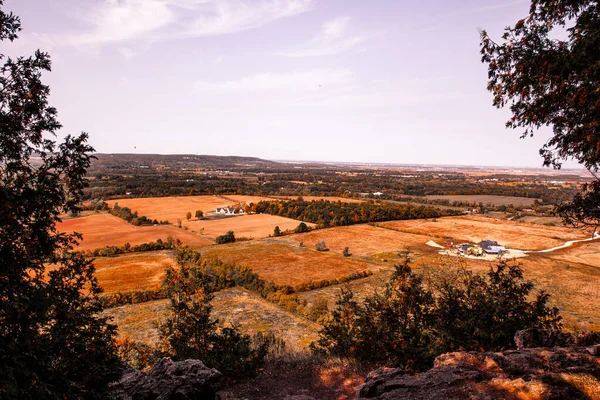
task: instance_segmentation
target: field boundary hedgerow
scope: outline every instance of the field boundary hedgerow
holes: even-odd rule
[[[299,293],[336,285],[371,276],[373,272],[369,270],[353,273],[333,279],[326,279],[319,281],[311,281],[294,286],[286,285],[279,285],[261,278],[250,267],[224,263],[219,260],[210,260],[200,259],[198,253],[190,249],[183,248],[179,250],[198,254],[198,263],[203,273],[208,279],[210,283],[209,287],[212,292],[217,292],[221,290],[238,286],[255,293],[261,297],[290,311],[298,313],[299,309],[305,309],[306,303],[296,295]],[[144,289],[122,292],[115,292],[103,295],[101,299],[105,308],[112,308],[130,304],[137,304],[167,298],[167,294],[159,287],[157,288]]]

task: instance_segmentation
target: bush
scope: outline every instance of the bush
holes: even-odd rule
[[[315,248],[318,251],[324,252],[329,250],[325,242],[324,241],[320,241],[316,243]]]
[[[216,237],[216,243],[219,244],[232,243],[236,241],[236,239],[233,231],[228,231],[226,234]]]
[[[295,233],[304,233],[309,231],[309,229],[305,222],[301,222],[295,230]]]
[[[264,341],[255,347],[250,336],[242,333],[235,327],[217,329],[218,320],[211,317],[212,309],[211,301],[213,297],[209,291],[210,283],[195,264],[185,254],[179,261],[178,269],[168,268],[162,289],[169,297],[171,314],[164,323],[159,326],[159,334],[165,354],[170,356],[175,360],[182,360],[191,358],[202,360],[209,368],[215,368],[227,376],[235,378],[255,375],[262,364],[268,351],[268,341]]]
[[[343,250],[342,254],[344,257],[348,257],[352,255],[351,254],[349,251],[349,247],[345,247]]]
[[[311,346],[314,351],[353,359],[370,367],[391,366],[412,372],[430,368],[436,355],[446,352],[460,350],[495,351],[514,346],[513,337],[518,330],[530,328],[557,329],[561,327],[561,319],[556,308],[548,308],[548,295],[542,291],[530,301],[534,284],[523,280],[522,270],[516,265],[508,265],[503,260],[485,275],[476,274],[463,268],[448,274],[443,273],[427,280],[412,272],[407,262],[397,267],[382,294],[376,293],[360,304],[354,298],[353,292],[348,289],[342,290],[330,319],[321,331],[319,340]]]

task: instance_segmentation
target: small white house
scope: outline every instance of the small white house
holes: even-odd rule
[[[240,207],[238,212],[236,212],[236,207],[220,207],[216,208],[216,214],[233,215],[240,215],[245,214],[245,211],[241,208]]]

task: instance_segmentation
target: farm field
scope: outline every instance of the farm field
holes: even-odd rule
[[[576,243],[570,247],[552,252],[546,255],[555,259],[565,261],[571,263],[577,263],[586,264],[592,266],[597,266],[600,271],[600,240],[595,240],[590,242]]]
[[[284,340],[291,350],[306,351],[309,344],[317,338],[317,333],[320,328],[318,324],[292,314],[252,293],[240,288],[233,288],[217,292],[213,301],[213,316],[221,321],[222,325],[239,325],[242,330],[250,334],[260,332],[272,332]],[[158,341],[157,323],[168,317],[169,300],[158,300],[139,304],[127,305],[106,310],[104,314],[114,317],[113,321],[118,327],[119,338],[129,337],[135,340],[153,344]]]
[[[284,241],[290,241],[298,244],[302,241],[306,247],[310,249],[314,249],[316,242],[324,241],[332,253],[341,253],[345,247],[349,247],[349,251],[353,256],[366,257],[379,253],[396,252],[410,248],[417,247],[424,248],[427,241],[432,240],[429,236],[400,232],[366,224],[362,224],[343,227],[338,227],[316,230],[308,233],[291,235],[278,239]]]
[[[201,232],[205,235],[213,237],[225,234],[229,231],[233,231],[236,237],[263,238],[273,235],[275,226],[279,226],[281,231],[296,229],[300,221],[283,217],[264,214],[247,214],[249,215],[234,216],[220,219],[210,220],[198,220],[182,221],[182,225],[195,232]],[[309,227],[315,224],[306,223]]]
[[[504,205],[525,206],[529,206],[533,205],[536,199],[532,198],[509,196],[485,195],[432,195],[430,196],[426,196],[427,199],[436,200],[448,200],[451,202],[455,201],[466,202],[471,202],[496,205],[497,206]]]
[[[171,251],[152,251],[154,252],[132,253],[123,255],[116,257],[99,257],[94,260],[94,264],[96,268],[96,276],[100,285],[107,294],[119,291],[124,292],[142,289],[151,289],[159,287],[164,276],[165,269],[176,264],[175,258]]]
[[[434,236],[439,238],[438,243],[444,246],[447,241],[452,241],[456,244],[462,241],[478,242],[483,239],[495,240],[502,245],[512,248],[524,250],[540,250],[561,245],[570,240],[583,239],[587,237],[587,232],[561,227],[553,227],[527,224],[500,219],[496,219],[479,216],[463,216],[459,217],[447,217],[435,219],[421,220],[390,221],[377,224],[378,226],[410,233]]]
[[[292,286],[312,281],[316,282],[327,279],[333,279],[349,275],[354,272],[361,272],[370,270],[374,272],[388,267],[376,265],[330,252],[320,252],[287,244],[270,239],[259,241],[252,241],[212,246],[204,249],[202,254],[208,257],[215,257],[225,262],[248,266],[263,279],[279,284]]]
[[[551,303],[559,308],[568,328],[573,325],[584,324],[578,329],[600,329],[600,308],[597,301],[600,297],[600,269],[596,265],[587,265],[582,263],[568,262],[550,257],[547,255],[535,255],[520,260],[526,278],[534,281],[537,288],[547,291],[551,296]],[[571,247],[567,250],[577,252],[576,248]]]
[[[158,239],[164,240],[169,236],[180,240],[184,243],[194,247],[198,247],[213,244],[212,240],[205,238],[193,233],[171,226],[166,225],[154,226],[134,226],[115,216],[106,213],[98,214],[64,220],[56,225],[58,231],[68,233],[77,232],[83,234],[83,239],[77,248],[79,250],[92,250],[107,246],[122,246],[126,243],[130,243],[132,246],[155,241]]]
[[[332,202],[337,202],[339,201],[349,203],[360,203],[364,201],[362,200],[333,196],[301,196],[305,201],[315,201],[324,200]],[[275,199],[294,200],[298,198],[299,196],[274,196]]]
[[[204,212],[212,212],[218,207],[233,205],[236,203],[214,196],[210,196],[181,196],[165,197],[143,198],[125,198],[107,201],[108,205],[112,208],[116,202],[121,207],[129,207],[132,211],[137,211],[140,216],[145,216],[150,219],[167,220],[172,224],[176,223],[178,219],[184,220],[187,212],[191,212],[193,216],[196,210],[200,210]]]

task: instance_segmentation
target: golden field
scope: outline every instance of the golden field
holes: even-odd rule
[[[332,253],[341,253],[345,247],[349,247],[349,251],[353,256],[362,257],[367,257],[378,253],[397,252],[408,248],[423,247],[427,241],[431,240],[430,237],[417,234],[406,233],[367,224],[321,229],[302,234],[296,234],[283,237],[279,240],[298,244],[302,241],[307,248],[314,249],[317,242],[324,241]]]
[[[281,231],[292,230],[296,229],[300,221],[283,217],[264,214],[246,214],[248,215],[232,216],[218,219],[206,220],[201,220],[193,219],[189,221],[183,221],[181,225],[195,232],[212,237],[214,237],[225,234],[229,231],[233,231],[236,237],[255,238],[253,239],[263,238],[273,235],[275,226],[279,226]],[[316,226],[314,224],[306,223],[310,227]]]
[[[441,239],[443,245],[452,240],[456,244],[463,241],[478,242],[484,239],[494,240],[502,245],[512,248],[524,250],[541,250],[561,245],[567,241],[586,238],[589,234],[581,230],[559,227],[542,226],[480,216],[462,216],[458,217],[447,217],[435,219],[419,220],[390,221],[376,224],[382,227],[410,233],[433,236]]]
[[[135,203],[118,202],[151,218],[174,220],[173,215],[182,220],[184,229],[172,225],[136,227],[116,217],[105,213],[64,220],[57,228],[63,232],[77,231],[85,235],[79,249],[90,250],[109,245],[138,244],[172,236],[200,250],[203,256],[249,267],[263,279],[292,286],[344,277],[356,272],[373,271],[371,276],[298,294],[309,306],[315,301],[325,299],[332,308],[342,286],[356,290],[358,300],[382,287],[401,257],[398,253],[409,252],[414,270],[420,271],[430,265],[442,265],[448,269],[458,262],[477,272],[487,272],[493,262],[483,260],[441,256],[437,248],[425,244],[432,240],[442,245],[489,238],[514,249],[540,250],[563,245],[566,241],[587,238],[589,233],[562,227],[544,226],[476,215],[422,220],[391,221],[377,224],[365,224],[316,230],[306,233],[267,238],[277,224],[282,231],[296,229],[300,221],[269,215],[249,215],[203,220],[185,220],[185,212],[201,209],[200,204],[208,205],[261,200],[252,196],[228,196],[224,199],[210,196],[196,196],[191,198],[135,199]],[[560,308],[569,329],[600,327],[600,239],[547,253],[531,253],[517,261],[521,264],[526,278],[534,281],[537,287],[551,293],[551,302]],[[215,300],[215,315],[227,323],[238,323],[249,332],[273,330],[300,348],[304,348],[315,336],[319,326],[242,289],[237,288],[219,292]],[[142,253],[133,253],[110,258],[97,258],[95,262],[99,283],[107,293],[157,288],[163,278],[165,267],[175,264],[173,253],[167,250]],[[165,317],[166,300],[119,307],[107,311],[120,327],[120,334],[151,341],[156,339],[155,322]],[[212,238],[233,230],[237,237],[255,238],[224,245],[215,245]],[[326,252],[315,251],[315,244],[323,240],[330,250]],[[342,257],[344,247],[349,247],[351,257]]]
[[[226,262],[250,267],[255,272],[263,279],[282,285],[296,285],[309,282],[333,279],[349,275],[354,272],[361,272],[370,270],[374,272],[382,269],[385,267],[368,263],[362,260],[350,258],[331,252],[318,252],[313,249],[303,248],[268,239],[260,241],[252,241],[213,246],[203,249],[202,254],[207,257],[214,257]]]
[[[83,235],[83,239],[77,248],[79,250],[92,250],[107,246],[122,246],[127,243],[134,245],[150,242],[154,242],[158,239],[165,240],[169,236],[180,240],[185,244],[195,247],[199,247],[215,243],[212,240],[190,232],[169,225],[149,226],[135,226],[130,224],[124,220],[107,213],[102,213],[64,220],[56,225],[57,231],[68,233],[77,232]]]
[[[122,255],[117,257],[106,257],[96,258],[94,262],[96,269],[96,273],[99,283],[106,293],[131,291],[143,289],[154,289],[159,287],[164,277],[164,271],[168,266],[172,266],[176,264],[175,258],[171,251],[155,251],[151,252],[134,253]]]
[[[134,198],[126,198],[107,201],[111,209],[116,202],[121,207],[126,207],[130,208],[132,212],[137,211],[139,216],[145,216],[150,219],[167,220],[172,224],[176,223],[178,219],[185,220],[186,213],[191,212],[193,216],[196,210],[200,210],[204,212],[214,212],[217,207],[230,206],[234,205],[234,202],[215,196],[174,196],[172,197]]]

